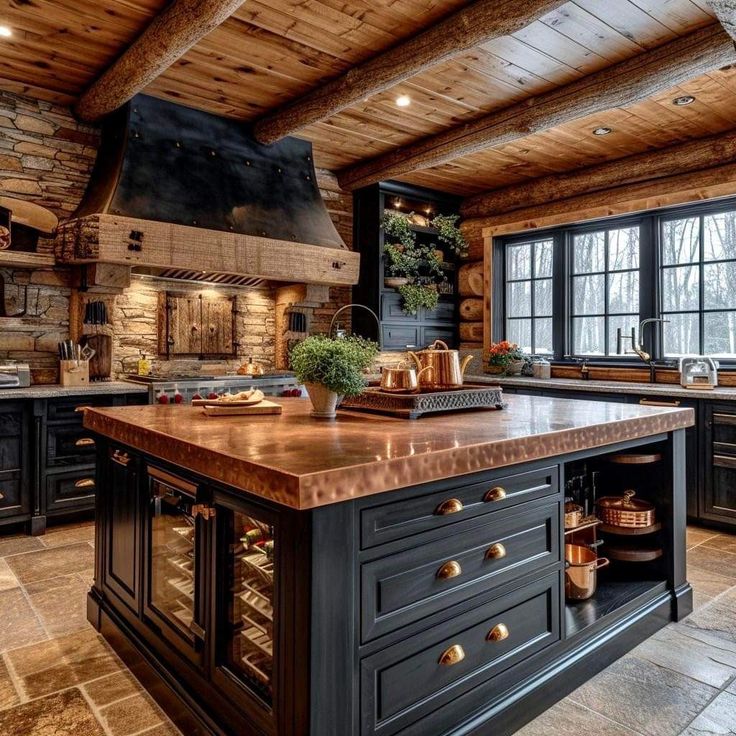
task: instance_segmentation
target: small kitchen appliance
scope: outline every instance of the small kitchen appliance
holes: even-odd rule
[[[697,389],[714,389],[718,384],[718,377],[717,370],[719,366],[718,362],[710,358],[704,356],[682,357],[679,362],[680,380],[681,385],[686,388]]]
[[[27,363],[6,362],[0,364],[0,389],[29,387],[31,382],[30,368]]]

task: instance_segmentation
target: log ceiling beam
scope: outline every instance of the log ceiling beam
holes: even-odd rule
[[[708,0],[708,2],[722,26],[735,41],[736,39],[736,0]]]
[[[82,95],[74,108],[78,118],[84,121],[95,121],[119,108],[156,79],[200,40],[226,20],[243,4],[246,0],[173,0],[150,23],[141,34],[122,54]]]
[[[734,42],[717,22],[702,29],[546,93],[532,97],[501,110],[355,165],[338,172],[338,180],[342,188],[350,190],[419,170],[444,164],[454,159],[517,140],[581,118],[618,107],[625,107],[698,76],[736,62]]]
[[[350,69],[340,76],[316,88],[261,118],[254,126],[254,135],[260,143],[270,144],[307,126],[326,119],[343,110],[470,49],[493,39],[516,32],[563,4],[563,0],[478,0],[407,40]]]
[[[498,215],[592,192],[602,191],[610,188],[704,169],[728,163],[736,163],[736,129],[727,132],[648,152],[629,156],[601,164],[528,180],[512,186],[496,189],[470,197],[462,203],[461,211],[464,218],[478,218]]]

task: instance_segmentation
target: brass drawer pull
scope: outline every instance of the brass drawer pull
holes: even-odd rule
[[[502,559],[507,555],[507,551],[505,547],[502,543],[495,543],[489,547],[485,555],[485,559]]]
[[[78,480],[74,484],[75,488],[91,488],[95,486],[95,481],[91,478],[86,478]]]
[[[119,450],[115,450],[111,458],[113,461],[123,466],[127,466],[130,461],[130,457],[127,452],[122,452]]]
[[[439,505],[434,514],[443,516],[461,512],[464,507],[462,502],[456,498],[450,498]]]
[[[462,661],[465,657],[465,653],[463,649],[459,644],[456,644],[451,646],[443,652],[439,659],[439,664],[447,666],[452,666]]]
[[[92,406],[88,405],[82,405],[75,407],[74,411],[75,413],[79,413],[83,412],[88,409],[92,408]]]
[[[75,446],[80,447],[86,447],[95,445],[95,439],[84,437],[79,439],[75,442]]]
[[[506,490],[503,487],[497,486],[492,488],[485,494],[484,498],[484,502],[495,502],[500,501],[506,498],[507,494]]]
[[[6,499],[5,498],[5,494],[2,492],[0,492],[0,500]]]
[[[680,406],[681,402],[678,400],[671,401],[657,400],[642,398],[639,402],[640,405],[648,406],[669,407],[673,407],[675,408]]]
[[[447,562],[440,567],[436,574],[436,578],[443,580],[450,579],[459,576],[462,572],[461,565],[456,561],[452,560]]]
[[[499,623],[491,629],[486,637],[488,641],[497,642],[505,640],[509,637],[509,630],[507,626],[503,623]]]

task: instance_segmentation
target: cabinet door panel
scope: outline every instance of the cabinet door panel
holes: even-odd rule
[[[733,524],[736,523],[736,412],[731,405],[708,404],[705,410],[706,416],[704,438],[705,484],[703,491],[702,515],[705,519]]]
[[[30,509],[30,505],[29,498],[23,492],[23,485],[20,471],[0,471],[0,518],[6,518],[21,514],[29,513]]]
[[[94,503],[96,486],[94,466],[88,466],[59,473],[49,473],[46,477],[46,509],[48,514],[67,512],[72,510],[93,509]]]
[[[386,325],[382,325],[383,347],[387,350],[398,350],[415,349],[419,347],[419,327],[395,325]]]
[[[109,484],[110,492],[106,494],[107,502],[107,537],[106,544],[107,560],[105,585],[137,614],[140,601],[140,557],[141,541],[139,517],[141,490],[139,484],[140,477],[137,458],[129,452],[116,447],[110,447],[104,481]]]
[[[201,310],[201,300],[197,298],[167,296],[168,320],[168,353],[173,354],[200,354],[202,349]]]
[[[233,316],[234,302],[230,299],[203,299],[202,304],[202,355],[230,355],[234,353],[233,342]]]

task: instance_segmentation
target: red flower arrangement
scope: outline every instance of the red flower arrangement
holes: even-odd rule
[[[506,367],[510,363],[525,359],[526,355],[520,349],[518,345],[505,340],[497,343],[491,343],[488,353],[488,364],[502,367]]]

